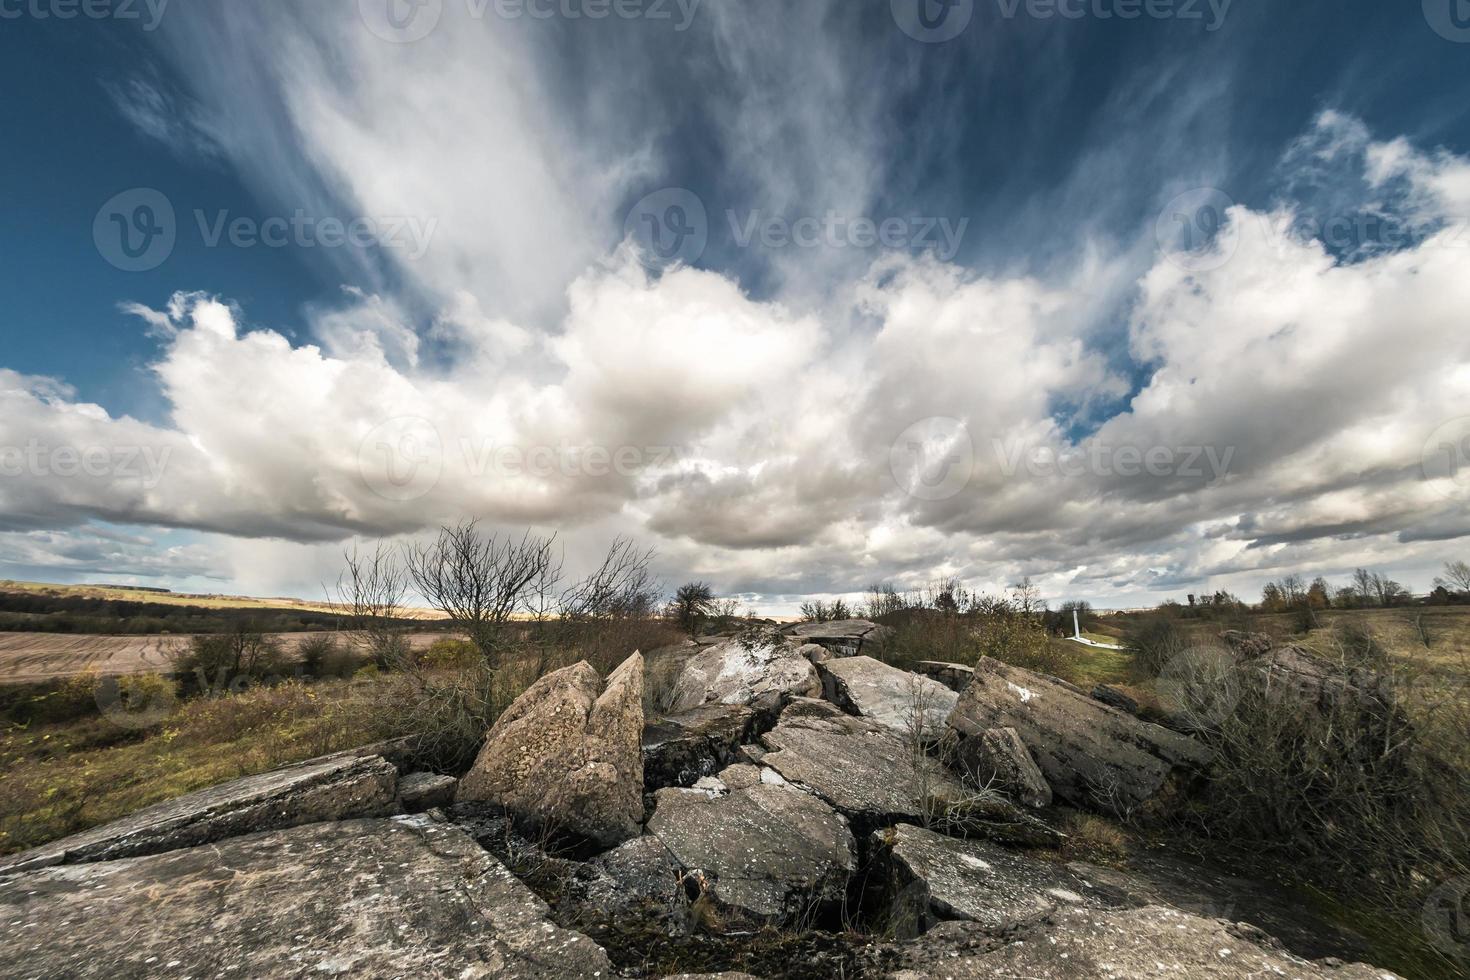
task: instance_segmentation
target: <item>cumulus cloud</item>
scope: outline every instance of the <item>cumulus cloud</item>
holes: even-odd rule
[[[1188,587],[1232,587],[1299,568],[1332,572],[1363,563],[1429,568],[1466,527],[1462,487],[1424,477],[1425,442],[1470,403],[1470,341],[1461,318],[1470,301],[1470,161],[1400,139],[1375,139],[1358,119],[1328,111],[1284,151],[1278,200],[1230,208],[1212,245],[1186,260],[1154,250],[1154,214],[1109,241],[1126,208],[1098,201],[1089,161],[1115,184],[1133,171],[1122,149],[1086,154],[1057,197],[1086,213],[1070,254],[970,267],[914,251],[781,253],[774,276],[748,260],[650,271],[622,236],[621,207],[661,172],[667,130],[693,125],[715,146],[714,180],[732,197],[768,210],[869,214],[892,203],[896,167],[880,146],[900,97],[867,81],[832,114],[855,69],[822,34],[833,6],[813,3],[770,31],[721,6],[695,28],[697,45],[743,87],[692,123],[649,80],[667,62],[626,57],[627,73],[571,96],[544,65],[564,36],[524,23],[484,22],[447,3],[439,30],[416,44],[393,45],[325,11],[235,4],[182,13],[163,34],[213,143],[264,197],[325,213],[434,217],[433,246],[417,258],[336,249],[344,292],[307,310],[309,337],[293,342],[282,329],[254,328],[229,298],[188,292],[125,308],[160,344],[151,368],[169,412],[158,426],[112,416],[57,381],[0,371],[0,446],[46,448],[0,483],[0,559],[17,568],[72,561],[148,574],[225,575],[260,592],[327,569],[344,537],[418,533],[463,515],[563,531],[574,552],[623,532],[659,547],[664,575],[710,577],[724,590],[776,600],[956,574],[993,588],[1031,573],[1054,595],[1151,596]],[[199,545],[150,567],[146,537],[110,552],[99,543],[98,523],[192,529]],[[163,97],[141,83],[123,91],[126,112],[145,132],[158,128]],[[1149,174],[1206,159],[1202,140],[1151,159]],[[152,477],[122,473],[114,457],[130,448],[167,464]],[[68,445],[112,466],[58,471],[55,449]],[[1129,95],[1138,116],[1170,91],[1168,77]],[[912,91],[902,58],[887,58],[897,94]]]

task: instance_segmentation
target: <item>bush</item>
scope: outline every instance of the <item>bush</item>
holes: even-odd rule
[[[242,626],[226,634],[193,636],[186,648],[174,657],[175,673],[200,690],[220,691],[226,689],[238,691],[250,685],[285,676],[291,669],[290,660],[277,640],[247,626]]]
[[[302,672],[305,676],[319,678],[350,677],[362,663],[362,658],[333,634],[315,633],[305,637],[297,647],[296,652]]]
[[[1288,685],[1268,684],[1244,667],[1234,710],[1201,736],[1217,751],[1211,779],[1193,817],[1208,833],[1281,856],[1311,879],[1391,912],[1417,914],[1427,889],[1470,872],[1470,772],[1465,733],[1470,727],[1470,713],[1463,694],[1379,656],[1382,650],[1359,630],[1347,630],[1335,673],[1319,695],[1304,697]],[[1382,669],[1375,674],[1361,669],[1366,657]],[[1426,683],[1436,688],[1433,697],[1423,696]]]
[[[1134,655],[1137,669],[1146,677],[1157,677],[1189,646],[1182,633],[1172,618],[1157,616],[1136,622],[1125,631],[1124,644]]]
[[[436,670],[469,668],[480,660],[480,655],[474,644],[466,640],[446,637],[436,640],[424,651],[417,656],[417,662],[423,667]]]

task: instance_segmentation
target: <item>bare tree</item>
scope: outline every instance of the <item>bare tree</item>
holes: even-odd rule
[[[1470,563],[1456,560],[1444,563],[1444,577],[1436,577],[1434,585],[1443,587],[1452,592],[1470,592]]]
[[[431,605],[445,614],[473,643],[489,667],[499,669],[507,627],[516,612],[533,612],[532,602],[550,569],[557,564],[553,556],[553,538],[543,538],[526,532],[520,539],[481,532],[475,519],[442,528],[434,541],[405,548],[405,559],[413,584]]]
[[[406,612],[404,603],[408,588],[408,575],[395,551],[379,540],[370,552],[362,553],[355,542],[344,554],[345,569],[339,576],[334,590],[328,589],[329,598],[346,610],[348,629],[357,644],[363,648],[377,665],[383,667],[394,666],[408,655],[407,645],[402,635],[402,621]]]
[[[645,617],[652,613],[662,588],[650,569],[655,553],[653,549],[639,549],[631,539],[619,537],[610,546],[600,566],[565,592],[561,599],[562,616],[576,620]]]

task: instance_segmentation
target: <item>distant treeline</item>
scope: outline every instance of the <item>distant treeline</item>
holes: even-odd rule
[[[332,613],[286,608],[215,608],[92,597],[47,595],[25,592],[0,592],[0,631],[91,634],[223,633],[231,631],[243,624],[262,632],[295,632],[339,629],[342,617]],[[419,629],[433,629],[437,624],[405,620],[403,625]]]

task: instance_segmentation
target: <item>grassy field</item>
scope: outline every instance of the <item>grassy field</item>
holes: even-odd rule
[[[0,632],[0,685],[36,682],[93,673],[118,675],[172,670],[173,653],[188,646],[189,634],[136,635],[59,634],[22,632],[12,633]],[[288,654],[315,633],[283,633],[274,635]],[[407,638],[414,649],[423,649],[445,633],[407,633]]]
[[[336,603],[287,597],[258,597],[161,591],[105,585],[69,585],[8,580],[0,580],[0,592],[12,592],[45,596],[154,604],[207,609],[278,611],[283,610],[306,611],[339,615],[347,612],[346,608]],[[404,619],[437,620],[445,618],[440,611],[426,608],[406,608],[402,614]]]

